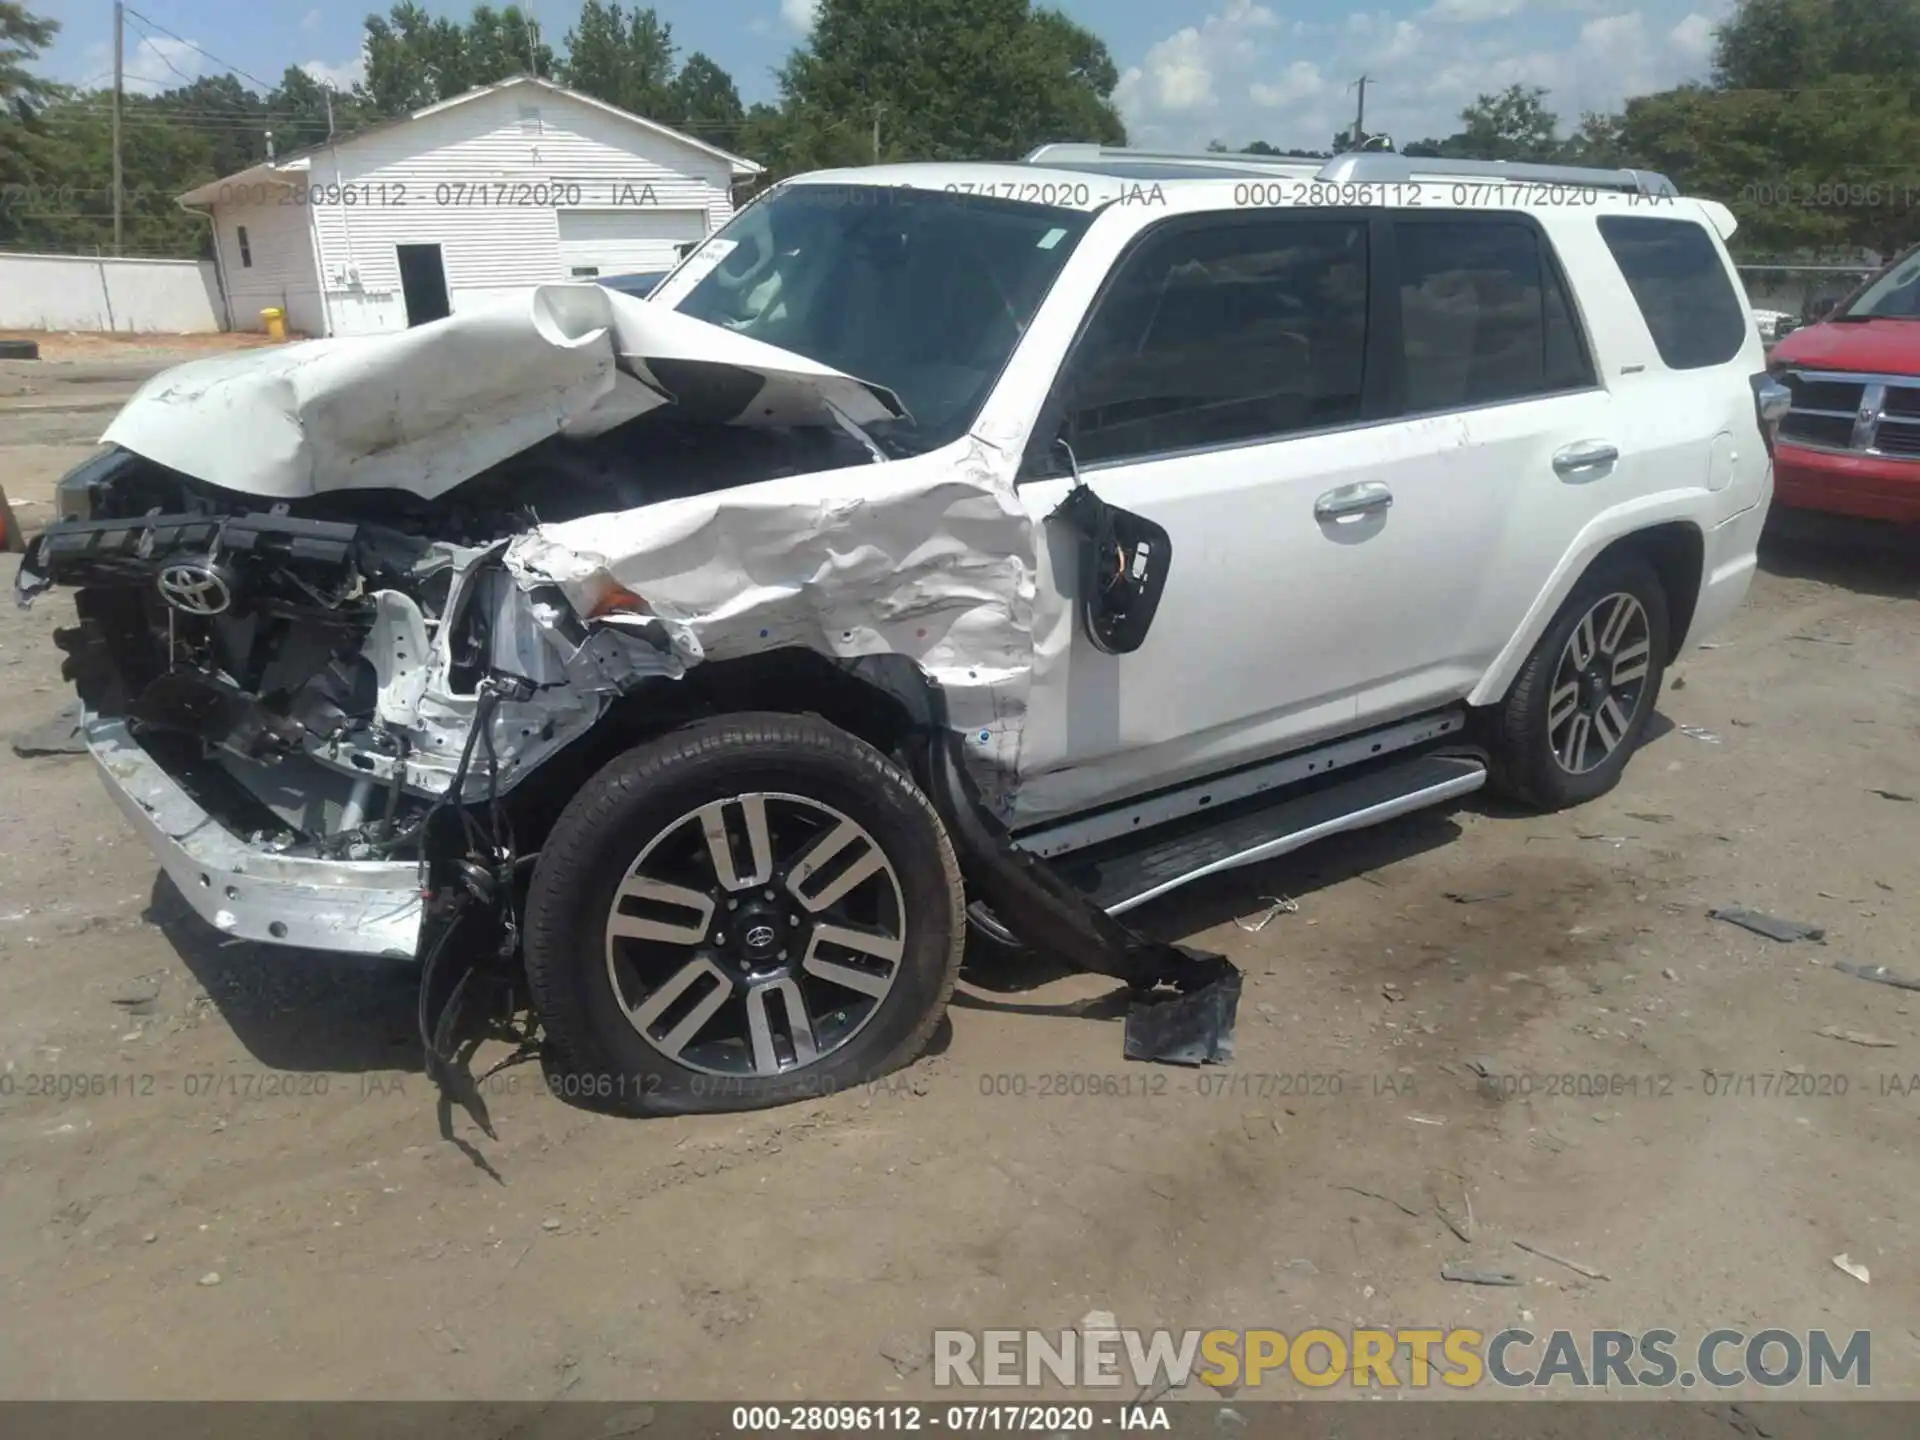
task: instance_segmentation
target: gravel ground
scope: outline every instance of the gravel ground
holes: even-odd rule
[[[1068,1327],[1097,1307],[1130,1326],[1621,1327],[1872,1330],[1875,1394],[1920,1394],[1920,1298],[1910,1200],[1920,1186],[1920,996],[1843,974],[1840,961],[1920,969],[1920,568],[1916,548],[1773,542],[1749,604],[1714,648],[1678,667],[1652,738],[1614,794],[1581,810],[1540,818],[1482,803],[1420,816],[1200,886],[1141,917],[1157,931],[1229,953],[1247,972],[1236,1066],[1198,1073],[1127,1065],[1106,983],[973,964],[929,1058],[881,1087],[754,1115],[624,1123],[569,1107],[523,1067],[490,1082],[496,1140],[437,1108],[414,1049],[411,978],[404,970],[227,942],[194,920],[112,808],[84,758],[0,758],[0,1263],[14,1323],[0,1355],[0,1396],[65,1398],[931,1397],[928,1336],[937,1327]],[[10,408],[0,400],[0,483],[31,508],[98,431],[100,412]],[[0,732],[46,720],[65,700],[48,634],[68,607],[60,596],[0,620]],[[1707,916],[1733,903],[1824,926],[1825,943],[1775,943]],[[1489,1290],[1440,1280],[1448,1261],[1517,1271],[1521,1287]],[[63,383],[82,402],[129,389],[146,361]],[[1472,1206],[1473,1243],[1461,1242],[1434,1212]],[[1603,1281],[1516,1249],[1519,1239],[1604,1273]],[[1270,895],[1298,902],[1256,930]],[[1867,1285],[1834,1266],[1840,1253],[1871,1270]]]

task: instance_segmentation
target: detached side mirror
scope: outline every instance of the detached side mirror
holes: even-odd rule
[[[1108,504],[1080,479],[1070,446],[1060,442],[1075,479],[1073,489],[1048,518],[1060,522],[1078,537],[1078,605],[1082,627],[1093,646],[1107,654],[1133,653],[1144,643],[1165,587],[1171,560],[1171,540],[1165,528],[1150,520]]]

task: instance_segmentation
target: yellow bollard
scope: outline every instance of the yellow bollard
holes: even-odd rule
[[[270,338],[276,341],[284,341],[287,335],[284,319],[284,311],[276,306],[262,309],[260,315]]]

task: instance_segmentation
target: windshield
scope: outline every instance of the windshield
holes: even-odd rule
[[[911,419],[869,427],[878,443],[895,455],[923,452],[956,439],[968,429],[1045,295],[1092,217],[1077,211],[971,195],[893,187],[800,184],[786,187],[749,206],[702,247],[656,298],[686,314],[789,350],[896,392]]]
[[[1838,318],[1851,319],[1920,319],[1920,249],[1915,249],[1864,288]]]

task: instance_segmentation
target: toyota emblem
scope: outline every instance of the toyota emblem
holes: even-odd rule
[[[753,926],[746,932],[745,941],[748,948],[755,951],[761,951],[771,948],[777,939],[776,931],[769,925],[762,924]]]
[[[169,606],[184,613],[200,616],[213,616],[227,611],[233,601],[228,582],[215,570],[204,563],[180,562],[166,566],[159,574],[157,587],[161,596]]]

